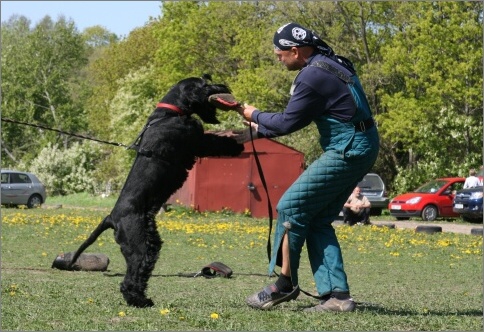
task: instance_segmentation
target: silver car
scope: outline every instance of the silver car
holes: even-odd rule
[[[371,204],[371,208],[370,215],[382,215],[382,209],[386,209],[388,205],[389,199],[387,196],[385,185],[380,176],[374,173],[367,173],[364,177],[357,185],[361,190],[361,194],[367,197]]]
[[[38,178],[34,174],[26,172],[22,172],[11,170],[1,170],[1,204],[7,206],[25,205],[29,208],[40,207],[45,201],[47,196],[45,187]]]

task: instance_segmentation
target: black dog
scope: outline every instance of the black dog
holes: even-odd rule
[[[171,195],[182,186],[195,162],[197,157],[214,156],[238,156],[243,150],[243,145],[239,144],[232,138],[218,136],[214,134],[204,133],[203,124],[191,115],[196,113],[204,122],[214,124],[219,123],[216,117],[216,107],[209,103],[208,98],[211,94],[230,93],[229,87],[221,84],[211,84],[203,78],[188,78],[177,83],[160,102],[149,118],[146,125],[133,146],[137,151],[137,155],[118,199],[112,211],[98,226],[72,257],[71,266],[75,263],[80,254],[98,238],[101,233],[110,228],[114,229],[115,240],[120,246],[127,265],[127,270],[120,289],[128,305],[139,307],[148,307],[154,305],[153,301],[145,296],[148,281],[158,259],[162,243],[155,221],[155,216]]]

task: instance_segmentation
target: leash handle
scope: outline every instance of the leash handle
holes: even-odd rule
[[[249,129],[250,136],[254,157],[260,178],[266,194],[268,206],[269,222],[269,228],[267,244],[267,252],[269,263],[271,259],[271,234],[273,223],[273,216],[271,200],[270,199],[268,189],[259,158],[257,152],[255,148],[254,141],[251,124],[253,122],[249,122],[249,126],[250,130]]]

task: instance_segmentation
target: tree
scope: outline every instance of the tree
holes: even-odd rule
[[[30,22],[23,17],[12,17],[2,28],[2,45],[5,50],[2,54],[2,112],[4,116],[27,122],[37,122],[53,128],[68,131],[77,131],[86,128],[83,115],[81,84],[76,75],[87,62],[84,43],[73,22],[67,21],[61,16],[57,22],[53,22],[50,17],[46,16],[34,28],[30,30]],[[5,125],[2,131],[2,142],[9,151],[8,157],[12,163],[21,159],[26,160],[33,157],[47,142],[61,142],[66,148],[71,139],[65,135],[54,134],[53,132],[34,129],[19,128],[14,125]]]
[[[393,142],[394,150],[399,157],[400,172],[398,176],[414,178],[414,182],[399,190],[404,191],[429,178],[446,175],[465,175],[468,168],[482,164],[482,4],[474,2],[420,2],[418,3],[401,3],[397,16],[405,16],[406,22],[382,50],[383,62],[383,70],[389,83],[380,92],[385,113],[378,116],[382,137]]]

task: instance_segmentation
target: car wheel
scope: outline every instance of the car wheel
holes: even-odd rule
[[[27,203],[27,207],[29,208],[40,207],[40,206],[42,203],[42,199],[40,195],[37,194],[33,194],[29,199]]]
[[[370,215],[379,216],[382,214],[382,208],[370,208]]]
[[[464,216],[462,216],[463,221],[473,223],[482,223],[482,218],[475,218]]]
[[[407,217],[396,217],[396,219],[400,221],[408,220],[411,218]]]
[[[432,205],[427,205],[423,210],[421,216],[424,221],[433,221],[437,218],[438,214],[438,211],[436,206]]]

